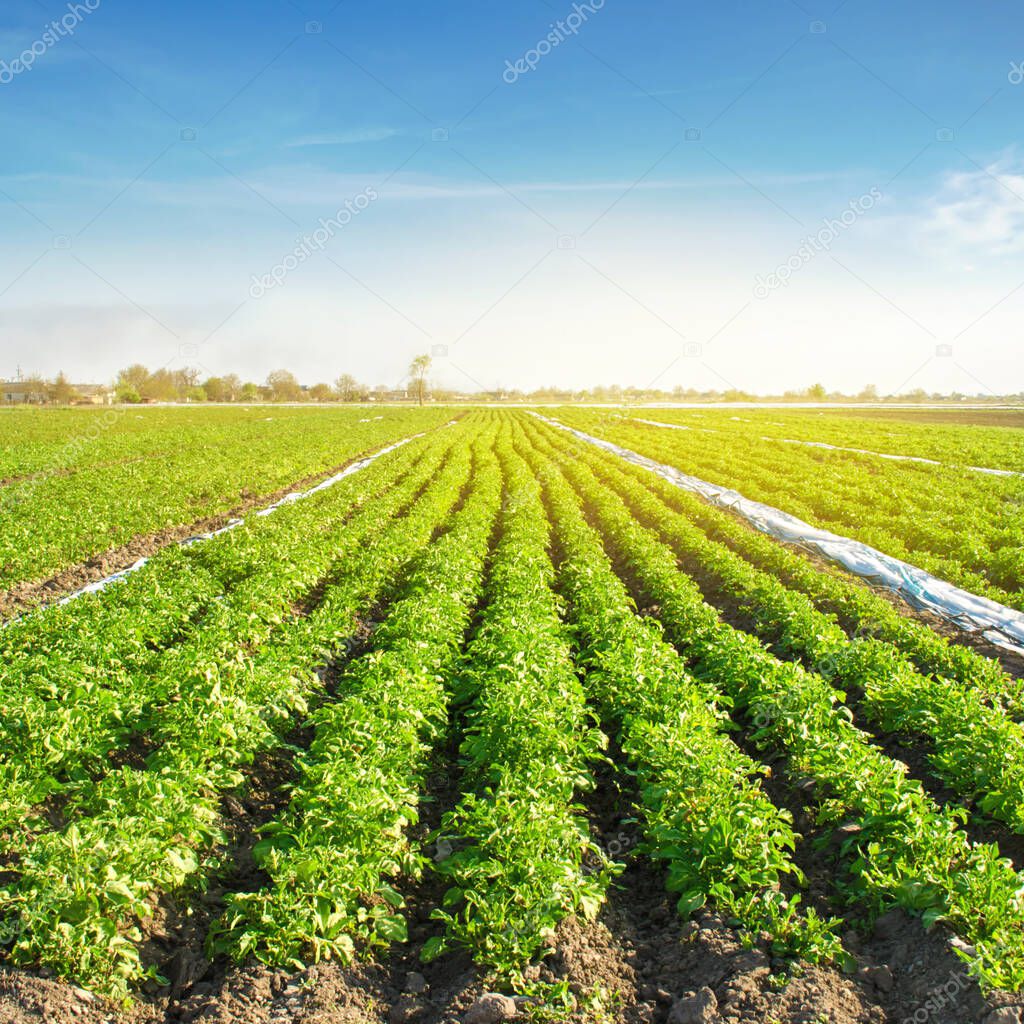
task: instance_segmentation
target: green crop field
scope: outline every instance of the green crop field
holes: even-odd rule
[[[1002,608],[1012,624],[1024,598],[1024,426],[970,420],[926,424],[904,417],[765,410],[398,408],[260,408],[0,412],[0,583],[6,611],[0,642],[0,1019],[102,1022],[449,1021],[821,1021],[825,998],[844,1022],[902,1020],[933,1001],[927,1020],[980,1020],[1020,1001],[1024,982],[1024,661],[1012,636],[921,608],[565,429],[571,427],[895,557]],[[60,604],[77,586],[127,567],[142,553],[149,559],[119,580]],[[312,492],[261,515],[282,493]],[[178,542],[229,523],[233,527],[194,544]]]

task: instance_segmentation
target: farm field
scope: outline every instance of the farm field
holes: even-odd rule
[[[1024,430],[969,425],[908,425],[902,422],[806,412],[768,411],[684,411],[657,409],[634,411],[567,409],[553,413],[564,423],[787,512],[817,527],[853,538],[921,568],[964,589],[1018,609],[1024,609],[1024,476],[978,472],[982,469],[1019,474],[1024,463]],[[837,450],[813,446],[809,443],[834,445]],[[938,465],[911,459],[930,459]]]
[[[929,458],[953,467],[980,466],[1024,472],[1024,451],[1021,446],[1021,430],[1024,426],[1024,413],[1008,410],[959,410],[783,409],[779,408],[699,409],[650,408],[630,413],[636,418],[724,431],[731,436],[762,440],[767,437],[783,443],[790,439],[856,447],[882,453]]]
[[[280,407],[61,409],[0,409],[0,590],[10,606],[33,605],[51,589],[38,585],[73,567],[76,571],[54,583],[59,587],[71,583],[84,584],[135,561],[166,540],[184,537],[198,524],[202,530],[219,525],[233,511],[269,504],[281,489],[310,484],[363,454],[443,421],[445,413],[435,409],[329,409]]]
[[[143,568],[99,592],[9,619],[0,636],[0,1021],[141,1024],[539,1021],[866,1024],[909,1020],[1006,1023],[1024,987],[1024,685],[1018,673],[850,575],[773,540],[737,517],[523,410],[384,410],[358,410],[146,410],[81,451],[73,472],[44,476],[23,498],[36,512],[1,530],[14,552],[6,586],[72,567],[161,524],[185,527],[238,506],[243,490],[267,496],[381,452],[330,487],[195,545],[164,536]],[[881,548],[992,599],[1022,608],[1020,479],[760,440],[772,416],[780,436],[923,457],[1012,470],[1024,432],[781,415],[643,410],[638,416],[715,433],[631,423],[610,410],[560,409],[545,415]],[[81,426],[74,416],[27,414],[25,450],[12,422],[2,421],[4,474],[39,475]],[[90,516],[135,486],[122,518],[90,530]],[[172,446],[189,415],[190,442]]]

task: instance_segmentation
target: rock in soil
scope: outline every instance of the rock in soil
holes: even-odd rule
[[[484,993],[470,1008],[463,1018],[463,1024],[498,1024],[502,1021],[512,1019],[517,1016],[518,1009],[514,1000],[507,996],[496,993]]]
[[[1021,1024],[1022,1017],[1020,1008],[1016,1007],[1002,1007],[994,1011],[987,1016],[985,1020],[985,1024]]]
[[[713,1024],[720,1019],[717,1011],[718,1003],[714,992],[706,986],[693,995],[679,998],[674,1002],[668,1018],[668,1024]]]

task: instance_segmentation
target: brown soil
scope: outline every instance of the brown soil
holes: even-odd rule
[[[619,791],[612,770],[600,770],[598,791],[587,800],[593,835],[605,850],[626,864],[597,922],[565,921],[551,940],[549,957],[528,972],[532,981],[567,984],[576,1007],[564,1017],[573,1024],[676,1024],[671,1015],[678,1002],[707,987],[718,1007],[707,1024],[899,1024],[926,1008],[933,1024],[985,1024],[994,1008],[1014,1002],[1001,993],[986,999],[964,973],[942,928],[925,933],[920,922],[897,911],[880,919],[871,932],[850,919],[843,937],[852,958],[849,970],[812,966],[792,973],[762,948],[746,949],[728,923],[706,910],[687,922],[680,920],[660,874],[637,850],[639,831],[631,816],[631,793]],[[293,973],[251,963],[238,967],[205,955],[205,930],[220,911],[226,891],[252,888],[262,880],[250,852],[260,824],[280,813],[295,766],[284,749],[268,753],[248,770],[248,786],[223,802],[229,840],[223,853],[228,869],[203,896],[188,901],[191,911],[164,900],[147,929],[147,955],[169,982],[145,989],[134,1007],[124,1011],[43,973],[0,968],[0,1024],[460,1024],[475,1001],[494,986],[461,953],[424,965],[418,959],[423,943],[438,931],[429,916],[443,893],[443,883],[429,872],[422,882],[405,884],[411,940],[372,962],[347,967],[331,962]],[[781,777],[765,780],[773,798],[790,809],[804,838],[797,855],[808,876],[807,899],[826,915],[842,916],[843,908],[829,905],[834,867],[829,850],[814,850],[817,831],[795,788]],[[430,775],[416,839],[424,843],[461,790],[453,744]],[[299,749],[309,743],[309,731],[300,728],[288,738]],[[520,1021],[529,1020],[527,1000],[520,997]]]
[[[922,409],[918,410],[902,409],[858,409],[837,407],[827,412],[845,416],[856,416],[871,419],[905,420],[909,422],[926,423],[949,423],[961,426],[972,425],[981,425],[1014,428],[1024,427],[1024,409]]]
[[[320,473],[300,479],[270,494],[252,495],[242,492],[241,499],[230,511],[134,538],[127,544],[99,554],[84,563],[69,567],[44,580],[17,583],[8,590],[0,593],[0,621],[13,618],[35,607],[56,601],[90,584],[126,569],[143,557],[151,557],[165,547],[223,527],[232,519],[241,517],[255,509],[266,507],[290,493],[307,489],[341,471],[349,465],[367,456],[363,453],[340,465]]]
[[[850,972],[811,966],[791,977],[761,949],[745,950],[730,927],[713,914],[701,912],[688,924],[680,921],[654,873],[634,863],[620,879],[597,923],[568,920],[551,941],[552,952],[537,974],[542,982],[567,982],[577,1004],[568,1021],[661,1024],[669,1020],[674,1003],[708,986],[714,993],[718,1013],[710,1022],[746,1024],[898,1024],[924,1009],[936,1024],[983,1024],[996,1006],[1015,1005],[1011,997],[999,994],[986,999],[968,979],[941,929],[925,934],[919,922],[896,912],[881,919],[870,937],[849,931],[845,941],[854,961]],[[468,960],[455,955],[425,966],[417,963],[418,948],[432,928],[419,914],[410,945],[377,962],[346,968],[330,962],[294,974],[257,965],[227,968],[190,953],[181,955],[174,983],[122,1012],[76,988],[29,973],[0,970],[0,1023],[11,1024],[189,1024],[194,1020],[214,1024],[400,1024],[457,1024],[488,986]]]

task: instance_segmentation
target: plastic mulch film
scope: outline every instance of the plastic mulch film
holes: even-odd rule
[[[425,435],[420,433],[399,441],[347,466],[344,470],[328,478],[306,491],[289,493],[271,505],[254,513],[258,517],[265,517],[286,506],[307,498],[331,487],[347,477],[363,470],[380,458],[410,442]],[[48,607],[63,606],[87,594],[96,593],[142,569],[151,559],[145,556],[125,569],[102,579],[95,581],[48,605],[41,605],[31,611],[39,611]],[[207,541],[237,528],[244,523],[244,519],[232,519],[222,527],[214,531],[193,536],[178,543],[184,547]],[[19,616],[0,625],[1,628],[25,616]]]
[[[838,446],[823,442],[762,436],[761,440],[772,442],[807,446],[823,449],[868,455],[886,460],[915,462],[950,469],[962,469],[967,471],[1003,477],[1020,477],[1024,474],[1016,471],[972,466],[953,466],[934,460],[922,457],[878,452],[858,448]],[[673,424],[638,418],[632,418],[637,422],[656,427],[681,430],[702,429],[679,424]]]
[[[910,564],[879,551],[861,542],[819,529],[779,509],[747,498],[735,490],[713,484],[614,444],[570,427],[534,412],[538,418],[587,442],[654,473],[675,486],[697,493],[713,504],[736,512],[761,531],[783,541],[817,553],[873,584],[896,592],[914,607],[933,613],[964,630],[980,633],[993,644],[1024,654],[1024,614],[981,596],[965,591]]]

